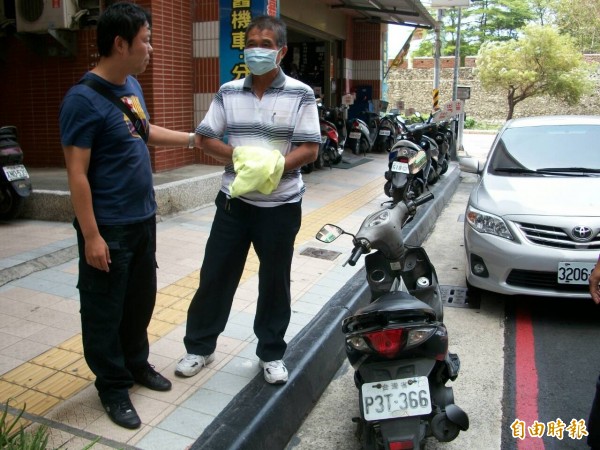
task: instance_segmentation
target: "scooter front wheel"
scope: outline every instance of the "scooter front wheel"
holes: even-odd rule
[[[0,189],[0,220],[9,220],[14,219],[20,215],[23,209],[24,203],[24,198],[15,193],[9,186]]]
[[[316,159],[313,163],[314,164],[314,168],[319,169],[323,168],[324,166],[324,159],[323,152],[326,150],[320,149],[319,150],[318,155]]]
[[[444,157],[441,163],[441,168],[440,175],[442,175],[446,173],[449,167],[449,162],[447,157]]]

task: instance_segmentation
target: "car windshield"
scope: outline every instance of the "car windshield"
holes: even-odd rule
[[[491,158],[489,170],[496,174],[563,174],[600,173],[600,125],[578,125],[517,127],[507,129],[502,135]]]

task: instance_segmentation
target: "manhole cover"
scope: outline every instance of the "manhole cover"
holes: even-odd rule
[[[341,253],[341,252],[327,250],[316,248],[308,247],[300,252],[301,255],[303,255],[322,259],[329,260],[333,260],[337,258]]]
[[[440,285],[441,294],[443,303],[445,306],[454,307],[475,308],[479,308],[479,305],[475,304],[470,304],[468,296],[468,289],[465,287],[456,286]]]

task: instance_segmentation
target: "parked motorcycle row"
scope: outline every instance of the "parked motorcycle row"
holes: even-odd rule
[[[441,442],[450,442],[469,427],[469,419],[466,413],[454,403],[453,389],[445,384],[458,378],[460,363],[458,355],[449,352],[448,332],[443,322],[443,304],[436,271],[423,247],[405,245],[401,229],[415,216],[418,206],[432,199],[433,195],[429,193],[418,198],[386,203],[386,207],[367,216],[355,236],[332,224],[324,225],[315,238],[329,244],[343,234],[352,235],[353,249],[346,263],[354,266],[364,253],[366,276],[371,296],[369,305],[354,312],[342,322],[347,358],[355,370],[354,379],[359,392],[359,406],[360,416],[353,419],[357,426],[357,435],[364,450],[421,449],[425,438],[433,437]]]
[[[0,172],[0,220],[9,220],[18,217],[22,210],[24,205],[25,198],[31,194],[32,188],[30,177],[23,163],[23,152],[18,142],[17,129],[13,126],[2,126],[0,129],[0,166],[2,170]]]
[[[325,107],[319,99],[317,103],[319,113],[321,136],[321,142],[316,160],[302,167],[302,173],[310,173],[315,169],[321,169],[325,167],[331,168],[333,164],[338,164],[342,161],[342,157],[346,143],[347,132],[345,124],[347,112],[347,108],[343,106],[337,107]]]
[[[384,193],[391,198],[393,203],[415,199],[424,193],[428,186],[435,184],[444,173],[448,170],[451,154],[456,145],[455,131],[455,121],[432,122],[433,114],[427,121],[423,120],[414,124],[406,124],[399,116],[395,117],[396,122],[401,124],[401,131],[390,150],[388,160],[388,169],[385,173]],[[422,117],[417,112],[416,117]]]
[[[448,169],[451,153],[456,144],[455,133],[455,121],[451,120],[434,123],[432,115],[425,121],[418,112],[414,115],[421,121],[413,124],[407,124],[405,119],[396,111],[380,114],[368,111],[363,111],[353,118],[346,120],[347,111],[346,107],[327,108],[318,100],[322,141],[316,161],[302,167],[303,173],[309,173],[316,169],[329,167],[342,161],[343,151],[350,151],[355,155],[365,155],[370,152],[388,153],[388,168],[385,172],[384,192],[394,203],[417,198],[425,192],[428,186],[435,184]]]

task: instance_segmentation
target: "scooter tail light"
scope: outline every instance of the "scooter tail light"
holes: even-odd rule
[[[414,446],[412,441],[396,441],[388,443],[389,450],[410,450],[414,449]]]
[[[366,353],[370,353],[372,350],[362,336],[358,335],[359,336],[354,336],[347,339],[347,344],[356,350]]]
[[[425,328],[421,328],[411,329],[408,333],[406,347],[409,348],[419,345],[428,339],[434,334],[436,329],[433,327],[427,327]]]
[[[405,347],[406,341],[406,330],[402,328],[398,328],[394,329],[387,329],[366,333],[364,334],[364,338],[375,352],[387,358],[394,358]]]
[[[338,134],[336,130],[332,128],[328,128],[327,131],[327,133],[328,137],[336,142],[338,141]]]
[[[409,161],[409,158],[406,156],[400,156],[402,157],[398,158],[399,162],[406,163],[410,162]]]

